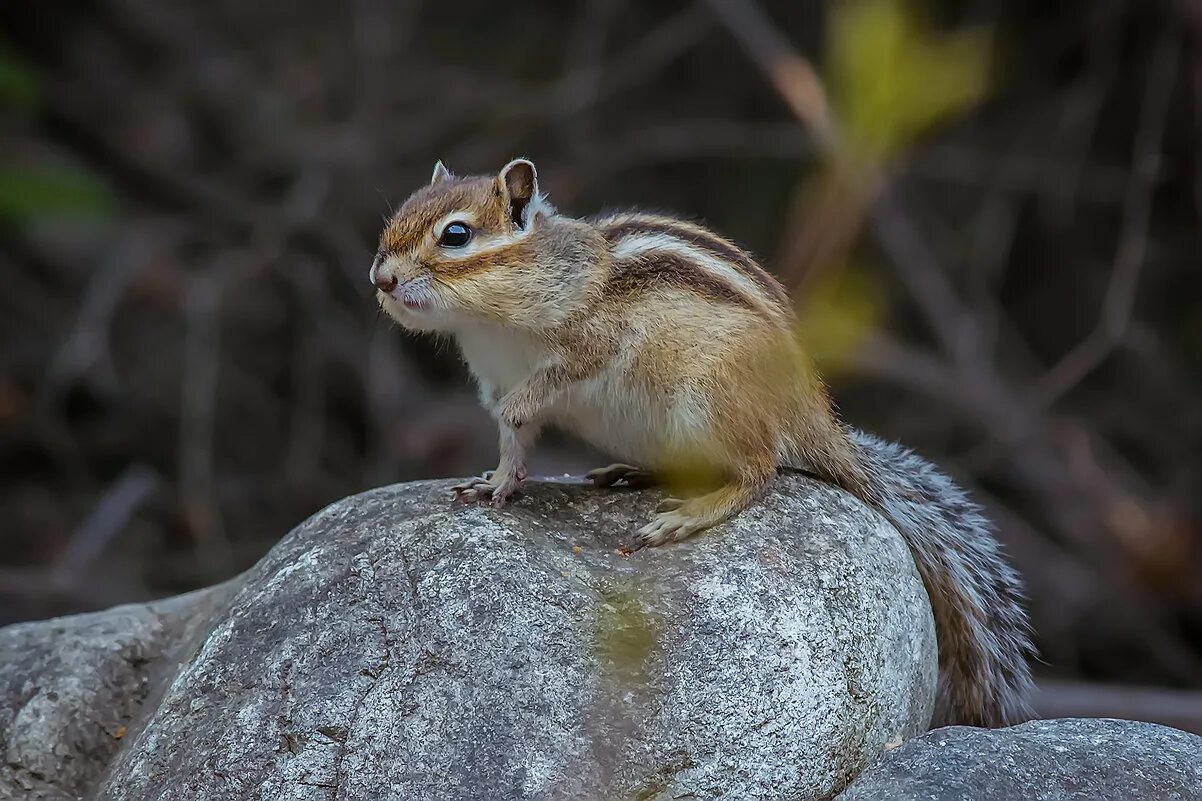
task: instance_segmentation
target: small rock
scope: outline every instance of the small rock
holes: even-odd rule
[[[1034,721],[1005,729],[990,730],[967,727],[943,727],[886,752],[839,796],[837,801],[1202,801],[1202,737],[1172,728],[1149,723],[1109,719],[1059,719]]]

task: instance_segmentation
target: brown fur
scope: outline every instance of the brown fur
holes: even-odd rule
[[[395,213],[381,235],[380,250],[382,254],[393,255],[433,235],[432,226],[440,217],[460,209],[479,210],[491,231],[500,231],[504,212],[501,198],[498,193],[495,179],[480,177],[447,181],[418,190]]]

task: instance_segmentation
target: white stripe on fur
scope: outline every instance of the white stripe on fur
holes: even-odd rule
[[[656,253],[667,253],[685,259],[702,268],[705,272],[735,288],[740,294],[767,310],[772,310],[773,306],[764,299],[763,289],[735,265],[667,232],[630,233],[617,240],[610,253],[615,261],[634,258],[651,258]]]

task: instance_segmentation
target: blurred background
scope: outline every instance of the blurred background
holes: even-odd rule
[[[795,294],[807,339],[850,423],[906,443],[943,466],[987,506],[1030,591],[1046,714],[1113,714],[1202,729],[1202,5],[1164,0],[801,0],[477,2],[259,0],[9,0],[0,14],[0,624],[163,596],[219,582],[250,566],[289,529],[332,500],[384,483],[477,473],[495,464],[495,434],[451,348],[405,336],[378,314],[366,275],[384,217],[443,159],[457,173],[494,171],[516,154],[535,158],[552,201],[573,216],[635,204],[706,221],[758,254]],[[535,472],[583,471],[600,460],[567,437],[549,438],[532,466]]]

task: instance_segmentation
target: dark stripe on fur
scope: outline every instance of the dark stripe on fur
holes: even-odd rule
[[[707,300],[739,306],[760,314],[755,303],[730,285],[695,263],[674,253],[655,251],[613,262],[607,283],[608,289],[615,294],[643,294],[665,286],[688,290]]]
[[[733,243],[711,232],[660,218],[636,216],[616,219],[610,224],[602,223],[601,231],[609,242],[614,243],[627,236],[640,233],[667,234],[729,263],[762,287],[773,302],[786,308],[789,304],[789,298],[782,285],[766,271],[747,253]]]

